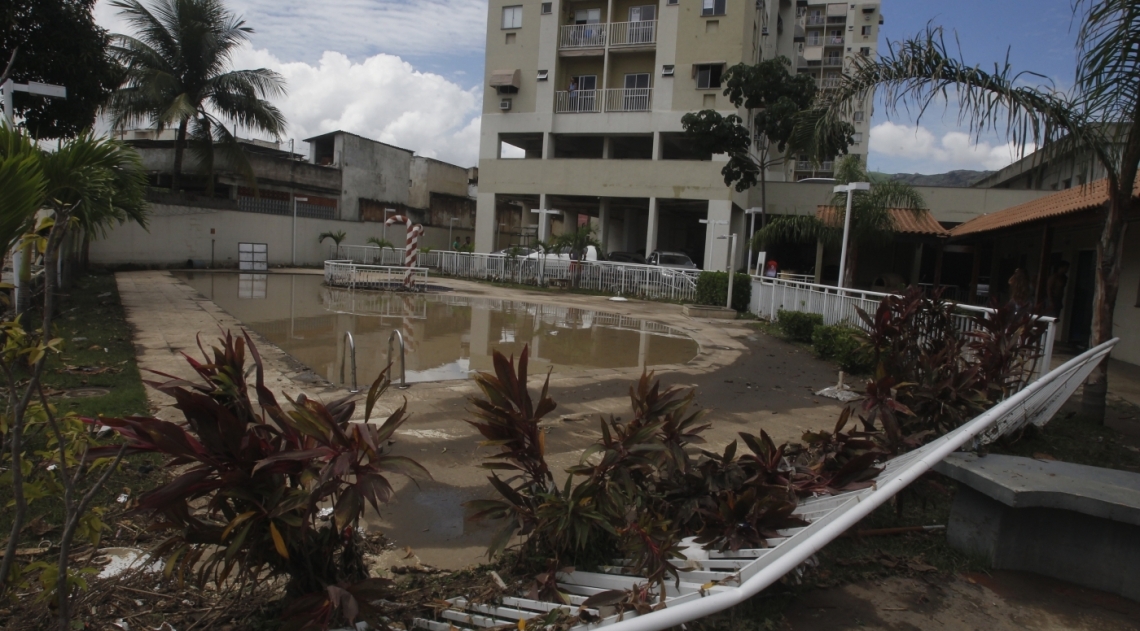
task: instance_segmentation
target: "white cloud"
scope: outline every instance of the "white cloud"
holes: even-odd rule
[[[974,142],[973,138],[967,134],[955,131],[947,132],[940,138],[924,127],[898,124],[887,121],[874,126],[870,132],[870,150],[879,156],[903,159],[915,162],[915,171],[923,172],[922,168],[938,170],[970,169],[977,170],[998,170],[1023,157],[1013,143],[993,143],[986,141]],[[1026,147],[1026,155],[1035,148],[1031,145]]]

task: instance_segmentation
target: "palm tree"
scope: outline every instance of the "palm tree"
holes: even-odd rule
[[[852,287],[860,247],[887,243],[895,236],[896,228],[892,213],[893,209],[905,209],[919,217],[927,213],[924,199],[916,189],[905,183],[878,179],[869,192],[856,191],[853,197],[846,270],[843,287]],[[835,222],[828,222],[812,215],[795,215],[776,218],[754,235],[752,244],[753,250],[762,251],[766,244],[787,243],[804,243],[818,240],[826,246],[837,247],[842,245],[844,215],[846,211],[846,193],[837,193],[830,204],[838,210]],[[839,162],[835,172],[836,181],[841,184],[871,180],[857,155],[849,155]]]
[[[589,246],[594,246],[599,252],[603,249],[601,244],[594,236],[594,229],[590,224],[584,224],[559,235],[552,240],[551,249],[558,251],[567,251],[570,255],[570,270],[571,282],[574,287],[578,287],[581,267],[581,261],[585,261]]]
[[[913,39],[888,46],[887,54],[878,59],[856,56],[826,112],[801,126],[805,135],[852,110],[855,103],[871,90],[877,90],[889,116],[902,106],[923,115],[928,108],[954,93],[960,109],[960,119],[976,134],[992,130],[1005,135],[1023,149],[1030,143],[1042,147],[1042,159],[1072,151],[1086,151],[1103,166],[1107,174],[1108,201],[1103,209],[1103,225],[1098,242],[1093,324],[1093,346],[1113,338],[1113,318],[1120,282],[1125,213],[1129,212],[1140,161],[1140,6],[1136,0],[1073,0],[1074,17],[1080,24],[1076,44],[1078,61],[1072,94],[1058,92],[1049,85],[1040,88],[1025,84],[1024,79],[1044,79],[1044,75],[1026,72],[1015,73],[1008,61],[990,73],[950,55],[940,28],[930,27]],[[1084,413],[1103,420],[1107,390],[1107,362],[1101,362],[1084,388]]]
[[[46,186],[38,152],[26,136],[4,124],[0,124],[0,247],[6,253],[19,237],[26,232],[36,212],[43,204]]]
[[[382,263],[383,251],[382,253],[383,248],[394,248],[394,245],[389,241],[385,239],[376,237],[369,237],[366,242],[380,248],[381,251],[378,253],[374,262],[379,264]]]
[[[318,242],[322,243],[327,239],[331,240],[335,243],[336,252],[335,257],[339,260],[339,246],[346,238],[347,234],[343,231],[332,232],[330,231],[321,233],[318,238]]]
[[[283,95],[285,91],[283,78],[269,69],[230,70],[230,57],[253,30],[238,17],[226,9],[220,0],[153,0],[148,8],[138,0],[112,0],[112,4],[136,30],[136,37],[115,34],[111,54],[125,69],[126,77],[123,84],[112,96],[109,106],[114,129],[133,123],[154,123],[159,130],[172,126],[177,128],[171,190],[180,191],[183,157],[188,135],[193,141],[192,149],[208,173],[213,171],[215,143],[239,170],[252,180],[252,173],[235,138],[225,123],[267,133],[277,138],[285,129],[285,120],[280,111],[265,99]],[[208,187],[212,193],[212,176]]]

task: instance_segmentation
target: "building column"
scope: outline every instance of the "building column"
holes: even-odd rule
[[[658,224],[659,220],[658,201],[656,197],[650,197],[647,224],[646,247],[645,257],[647,257],[657,250]]]
[[[497,228],[497,218],[496,197],[494,193],[487,193],[481,192],[477,194],[476,205],[475,240],[475,252],[486,253],[491,252],[494,244]]]
[[[622,211],[623,228],[622,241],[622,251],[635,252],[636,248],[634,244],[633,230],[635,218],[635,211],[628,207]]]
[[[553,159],[555,154],[554,152],[555,146],[554,133],[544,132],[543,136],[542,159]]]
[[[814,282],[816,285],[821,284],[822,278],[822,272],[824,261],[825,248],[822,240],[817,240],[816,250]],[[762,274],[763,270],[759,272]]]
[[[549,215],[541,211],[538,215],[538,226],[537,239],[540,241],[546,241],[549,236],[549,227],[550,223]],[[540,194],[539,210],[549,210],[547,207],[547,194]]]
[[[710,223],[706,224],[706,245],[703,269],[710,271],[724,271],[729,251],[729,239],[716,238],[730,233],[732,227],[730,223],[732,216],[732,202],[728,200],[709,200],[707,218]],[[727,222],[723,224],[712,223],[721,221]]]
[[[652,135],[652,160],[662,160],[661,132],[655,130]]]
[[[609,136],[603,136],[602,159],[612,159],[613,155],[612,150],[612,138]]]
[[[603,254],[608,254],[609,250],[609,238],[611,230],[609,226],[610,214],[609,207],[611,202],[606,198],[601,198],[599,202],[598,228],[597,239],[602,247]]]
[[[563,213],[563,235],[578,230],[578,224],[579,214],[574,212],[567,212],[569,211]]]

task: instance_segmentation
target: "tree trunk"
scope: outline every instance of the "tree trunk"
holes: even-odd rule
[[[1140,99],[1133,105],[1132,125],[1121,157],[1119,173],[1115,188],[1110,185],[1104,225],[1097,247],[1097,261],[1092,332],[1092,345],[1096,346],[1113,338],[1113,322],[1122,264],[1122,249],[1125,230],[1124,215],[1131,210],[1140,155]],[[1082,399],[1082,413],[1104,422],[1108,387],[1108,357],[1097,366],[1084,387]]]
[[[177,132],[175,141],[174,162],[172,171],[171,188],[171,193],[176,193],[180,192],[181,186],[181,174],[183,163],[183,157],[185,148],[188,119],[183,119],[180,123]]]

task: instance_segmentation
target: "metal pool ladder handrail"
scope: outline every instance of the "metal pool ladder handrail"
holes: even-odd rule
[[[401,332],[397,329],[393,329],[388,340],[388,366],[392,366],[393,346],[392,346],[394,338],[399,340],[400,361],[400,382],[399,389],[407,389],[409,386],[406,381],[405,346],[404,340]]]
[[[352,387],[349,391],[351,393],[356,393],[360,392],[357,381],[357,373],[356,350],[354,339],[352,333],[346,331],[344,338],[348,351],[342,356],[342,360],[340,368],[340,382],[345,383],[345,359],[350,356],[351,358],[351,365]]]

